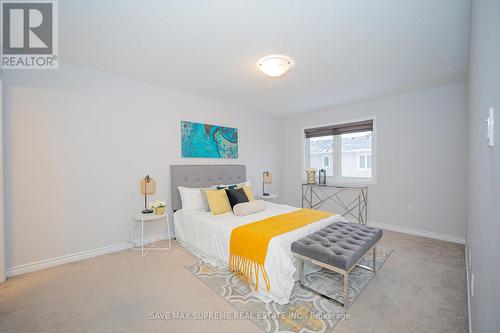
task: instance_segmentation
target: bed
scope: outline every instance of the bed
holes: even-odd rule
[[[171,165],[171,176],[172,202],[174,212],[174,221],[175,235],[180,244],[204,261],[215,266],[228,268],[230,238],[232,230],[239,226],[262,220],[269,217],[294,211],[300,208],[266,202],[266,210],[261,212],[239,217],[231,213],[214,215],[206,211],[183,211],[178,190],[178,186],[193,187],[206,187],[219,184],[232,184],[246,181],[246,170],[244,165]],[[295,282],[298,278],[296,259],[293,258],[291,251],[291,244],[295,241],[316,231],[334,222],[345,220],[341,216],[335,215],[272,238],[269,244],[266,260],[264,265],[272,285],[269,293],[263,284],[254,292],[256,297],[265,302],[273,301],[282,304],[287,304]]]

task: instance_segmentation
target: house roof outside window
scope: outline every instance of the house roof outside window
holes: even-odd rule
[[[362,152],[371,151],[372,143],[372,134],[368,134],[363,136],[342,138],[342,152]],[[317,140],[310,140],[310,154],[325,154],[332,153],[332,139],[326,139],[322,140],[321,139]]]

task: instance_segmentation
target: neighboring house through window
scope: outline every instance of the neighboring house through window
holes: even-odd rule
[[[373,119],[357,122],[306,129],[304,130],[305,142],[304,169],[311,167],[318,170],[322,169],[326,170],[327,177],[332,182],[341,181],[371,182],[374,180],[373,169],[373,159],[374,151],[372,146],[373,140]]]

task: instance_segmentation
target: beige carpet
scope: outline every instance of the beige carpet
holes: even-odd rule
[[[27,274],[12,278],[0,285],[0,332],[191,332],[195,331],[214,332],[262,332],[249,320],[150,320],[151,312],[234,312],[234,308],[193,276],[183,266],[196,262],[196,258],[174,242],[174,248],[169,252],[155,252],[143,259],[138,252],[129,250]],[[396,250],[349,310],[350,319],[340,322],[333,333],[352,332],[467,332],[467,307],[464,253],[463,246],[455,244],[395,233],[386,232],[380,245]]]

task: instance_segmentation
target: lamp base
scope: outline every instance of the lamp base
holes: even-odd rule
[[[269,196],[269,193],[264,193],[261,195],[265,196]]]
[[[143,211],[142,209],[142,214],[149,214],[153,213],[153,210],[151,209],[144,209]]]

